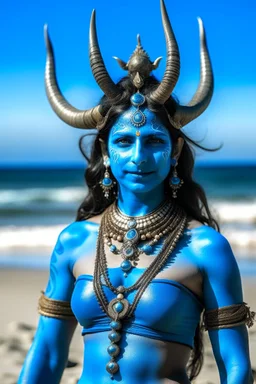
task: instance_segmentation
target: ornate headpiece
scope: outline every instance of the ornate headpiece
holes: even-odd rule
[[[60,90],[57,83],[55,71],[54,55],[52,45],[48,35],[47,26],[45,28],[45,36],[47,51],[47,57],[45,77],[46,90],[49,101],[56,114],[65,122],[74,127],[88,129],[95,128],[99,122],[103,119],[104,115],[100,105],[88,110],[79,110],[70,105],[65,99]],[[213,73],[206,41],[204,27],[201,19],[198,19],[200,32],[200,61],[201,69],[199,86],[191,101],[185,106],[176,105],[175,111],[174,115],[170,117],[172,124],[178,130],[202,114],[209,104],[213,93]],[[178,46],[169,20],[164,1],[160,0],[161,8],[162,22],[165,35],[167,50],[167,56],[165,72],[162,80],[156,89],[146,95],[146,99],[152,101],[156,104],[163,105],[170,96],[178,80],[180,71],[180,59]],[[90,23],[89,44],[90,65],[95,79],[102,90],[110,101],[118,100],[122,96],[122,92],[113,81],[107,71],[100,50],[97,37],[95,18],[95,10],[93,10]],[[161,57],[157,58],[153,63],[141,45],[139,34],[137,37],[138,45],[127,63],[116,57],[114,57],[122,68],[128,71],[130,77],[134,85],[139,89],[143,86],[145,79],[150,76],[151,71],[158,67]]]

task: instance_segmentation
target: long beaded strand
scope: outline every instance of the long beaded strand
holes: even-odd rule
[[[106,211],[103,217],[100,227],[96,250],[95,267],[93,285],[95,293],[101,308],[111,319],[110,326],[112,330],[109,334],[110,344],[107,351],[111,358],[105,369],[113,376],[119,370],[119,366],[115,359],[120,353],[120,348],[117,343],[120,341],[122,324],[120,320],[132,316],[137,306],[140,299],[148,285],[162,268],[182,235],[187,222],[187,218],[184,212],[180,209],[178,209],[171,225],[169,229],[170,233],[164,240],[163,246],[161,250],[150,265],[137,281],[136,283],[129,287],[120,286],[116,288],[111,283],[108,275],[107,260],[105,252],[103,239],[104,235],[104,228],[107,216]],[[107,286],[117,297],[108,302],[102,287],[101,276],[104,277]],[[134,290],[138,290],[131,305],[124,295]]]

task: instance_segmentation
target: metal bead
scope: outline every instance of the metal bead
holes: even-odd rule
[[[118,302],[115,304],[114,304],[113,308],[116,313],[119,313],[123,311],[124,307],[124,306],[121,301],[119,302]]]
[[[117,241],[122,242],[123,238],[122,236],[118,235],[117,237]]]
[[[110,324],[110,327],[115,330],[120,330],[122,327],[122,323],[120,321],[116,321],[112,320]]]
[[[124,295],[120,293],[117,295],[117,299],[121,299],[120,300],[124,298]]]
[[[115,240],[117,240],[117,235],[115,233],[113,236],[114,241]]]
[[[112,374],[116,373],[119,369],[119,365],[114,361],[111,360],[106,366],[106,370],[111,374]]]
[[[123,293],[125,292],[125,287],[123,286],[118,286],[117,289],[118,292]]]
[[[151,233],[149,232],[147,233],[146,234],[146,238],[148,238],[148,239],[152,237]]]
[[[115,331],[111,331],[108,335],[108,337],[112,342],[116,342],[120,341],[121,337],[120,333],[119,333]]]
[[[120,348],[117,344],[113,343],[107,348],[107,350],[110,356],[114,357],[118,356],[120,352]]]
[[[146,240],[146,236],[145,235],[141,235],[141,240],[144,241]]]

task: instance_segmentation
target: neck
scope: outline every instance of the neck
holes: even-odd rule
[[[147,214],[151,212],[155,209],[165,200],[164,191],[164,185],[162,184],[149,192],[145,193],[135,193],[122,188],[120,185],[119,190],[118,200],[117,204],[120,210],[125,214],[129,216],[142,216]]]

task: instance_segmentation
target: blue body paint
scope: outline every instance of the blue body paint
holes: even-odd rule
[[[189,383],[185,370],[186,363],[189,357],[192,334],[196,325],[191,325],[197,317],[200,309],[197,296],[201,289],[201,299],[206,309],[210,309],[243,302],[240,276],[236,262],[229,244],[223,236],[210,227],[202,226],[186,231],[161,273],[168,273],[168,278],[160,276],[143,294],[131,332],[127,329],[126,337],[122,339],[123,357],[120,361],[120,371],[112,381],[104,368],[109,359],[106,351],[109,344],[108,335],[108,326],[96,300],[92,285],[93,264],[99,225],[88,221],[73,223],[61,233],[52,256],[49,282],[45,293],[50,297],[59,300],[70,301],[79,321],[85,326],[84,339],[86,346],[84,353],[84,365],[79,384],[111,383],[136,384],[160,384],[164,378],[169,379],[171,383]],[[173,144],[168,130],[158,121],[153,113],[144,109],[146,124],[138,129],[129,123],[132,108],[120,116],[110,131],[108,142],[108,149],[111,169],[118,183],[119,192],[118,205],[125,214],[137,216],[146,214],[158,206],[164,199],[164,181],[170,172],[171,160],[169,155],[173,149]],[[58,384],[68,357],[68,347],[76,325],[75,320],[62,320],[48,318],[41,316],[37,333],[24,365],[18,384]],[[232,328],[209,331],[214,354],[219,368],[221,384],[251,384],[253,381],[251,373],[246,326],[242,325]],[[138,279],[145,269],[137,268],[125,279],[119,266],[121,261],[114,255],[109,269],[111,280],[114,286],[125,285],[130,286]],[[158,335],[155,340],[151,333],[158,327]],[[166,342],[166,349],[158,342],[157,338]],[[153,257],[160,249],[156,246],[152,255],[147,257]],[[75,278],[73,274],[79,277],[74,289]],[[186,320],[190,325],[186,330]],[[87,332],[91,325],[91,332]],[[136,326],[139,330],[136,335]],[[139,130],[140,135],[135,134]]]

